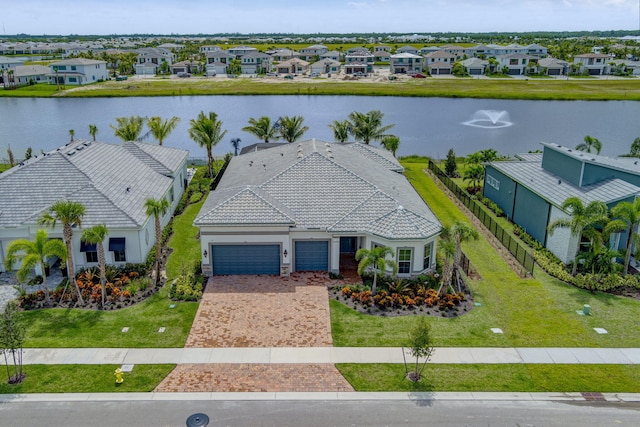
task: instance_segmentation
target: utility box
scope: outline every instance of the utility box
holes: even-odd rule
[[[583,307],[583,314],[586,315],[590,315],[590,311],[591,309],[590,305],[586,304],[584,304]]]

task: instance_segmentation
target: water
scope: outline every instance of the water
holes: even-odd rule
[[[50,98],[0,98],[0,159],[6,158],[6,147],[10,145],[16,157],[22,157],[27,147],[32,147],[35,154],[57,148],[69,140],[69,129],[74,129],[76,138],[89,138],[88,125],[95,124],[98,128],[98,139],[107,142],[119,142],[109,125],[115,124],[115,117],[135,115],[171,117],[175,115],[181,118],[181,123],[165,141],[165,145],[188,149],[193,157],[205,157],[205,152],[188,137],[189,120],[195,118],[200,111],[215,111],[228,131],[226,138],[213,150],[216,156],[232,151],[231,139],[240,137],[242,147],[259,141],[242,129],[251,117],[269,116],[274,120],[283,115],[302,115],[309,130],[304,137],[332,140],[332,132],[327,126],[335,120],[345,120],[351,111],[381,110],[384,114],[383,124],[396,124],[390,132],[400,137],[399,155],[417,154],[443,158],[451,147],[459,156],[492,147],[502,154],[513,154],[541,148],[540,141],[551,142],[573,147],[582,142],[585,134],[598,138],[603,144],[602,155],[616,155],[626,153],[634,139],[640,136],[640,102],[624,101],[542,101],[343,96],[184,96],[180,97],[157,97],[62,99]],[[476,114],[484,114],[484,126],[463,124],[475,120]],[[495,126],[502,122],[510,126]]]
[[[479,110],[474,113],[472,117],[469,121],[463,122],[464,125],[486,129],[497,129],[512,126],[513,124],[509,119],[509,114],[507,111],[485,110]]]

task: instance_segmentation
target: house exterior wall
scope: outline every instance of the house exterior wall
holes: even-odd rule
[[[577,236],[573,235],[568,228],[558,228],[552,233],[548,233],[547,236],[546,247],[553,253],[563,262],[567,264],[573,261],[577,248],[578,240]],[[549,214],[549,224],[558,219],[564,218],[569,220],[570,216],[557,207],[551,206]]]
[[[585,163],[582,181],[583,186],[589,185],[605,179],[618,178],[637,186],[640,186],[640,176],[626,172],[614,169],[604,167],[600,165],[588,163]]]
[[[554,150],[549,149],[545,147],[542,162],[542,168],[570,182],[575,185],[580,185],[580,179],[582,172],[582,165],[583,163],[576,159],[574,159]]]
[[[543,244],[545,243],[547,232],[546,228],[548,223],[550,204],[546,201],[525,187],[518,185],[515,197],[515,202],[513,216],[513,221],[520,226],[530,235]]]
[[[496,203],[509,219],[513,219],[513,215],[514,203],[517,186],[516,182],[507,176],[497,170],[490,165],[485,166],[485,172],[483,190],[483,195]]]

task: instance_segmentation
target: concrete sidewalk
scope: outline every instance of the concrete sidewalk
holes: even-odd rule
[[[122,348],[76,348],[44,349],[30,348],[24,349],[23,361],[24,365],[33,364],[161,364],[169,363],[184,364],[291,364],[380,363],[404,363],[402,348],[386,347],[311,347],[307,348],[139,348],[132,349]],[[481,348],[444,347],[436,349],[430,363],[441,364],[622,364],[626,365],[640,364],[640,348]]]

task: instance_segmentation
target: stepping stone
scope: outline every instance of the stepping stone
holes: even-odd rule
[[[491,331],[495,334],[503,334],[503,330],[500,328],[491,328]]]
[[[164,333],[166,329],[164,328],[166,327],[161,327],[158,329],[158,333]]]
[[[170,304],[169,308],[172,309],[176,307],[176,304]]]
[[[602,328],[592,328],[599,334],[608,334],[608,331],[606,329]]]
[[[121,368],[120,368],[122,372],[132,372],[133,369],[135,365],[133,364],[126,364],[122,365]]]
[[[129,327],[123,327],[121,332],[124,333],[128,332],[129,331]]]

